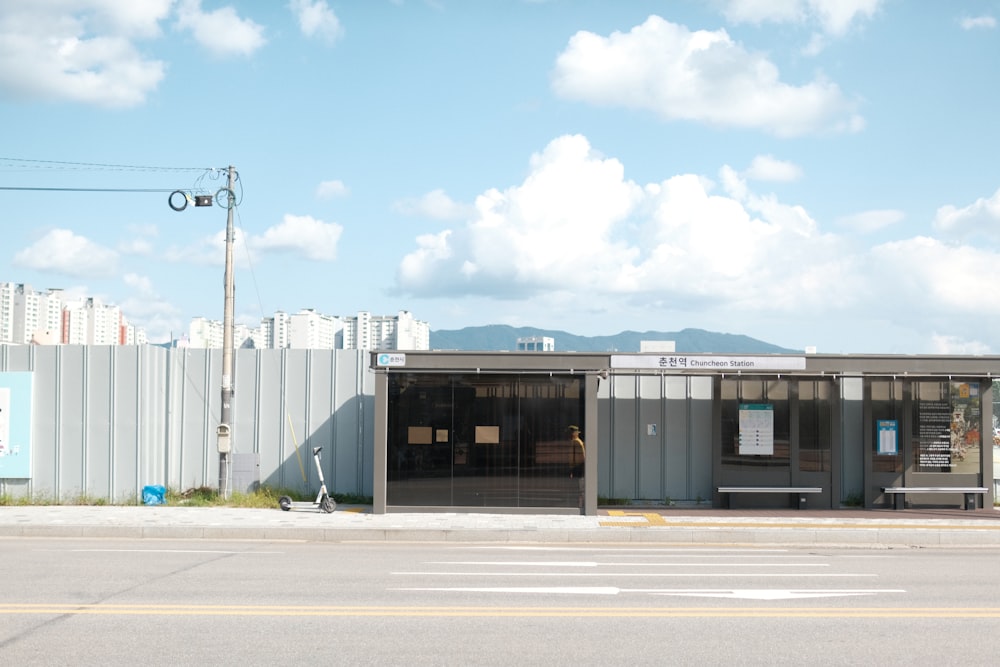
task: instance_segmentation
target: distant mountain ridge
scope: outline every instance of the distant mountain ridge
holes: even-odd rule
[[[803,351],[781,347],[743,335],[712,332],[704,330],[688,328],[675,332],[648,331],[644,332],[625,331],[612,335],[591,337],[575,335],[564,331],[502,325],[485,325],[453,330],[430,331],[430,349],[435,350],[483,351],[516,351],[517,339],[525,337],[550,337],[554,339],[556,351],[591,352],[640,352],[640,341],[674,341],[676,353],[686,353],[750,354],[755,353],[794,353]]]

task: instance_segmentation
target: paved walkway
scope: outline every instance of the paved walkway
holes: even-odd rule
[[[955,510],[739,510],[640,508],[602,509],[598,516],[531,514],[410,513],[372,514],[369,507],[339,506],[334,513],[217,507],[131,506],[0,506],[0,537],[67,537],[290,540],[326,542],[373,541],[501,542],[520,543],[636,543],[778,545],[794,546],[841,545],[869,548],[908,547],[1000,547],[1000,511],[991,508],[973,511]]]

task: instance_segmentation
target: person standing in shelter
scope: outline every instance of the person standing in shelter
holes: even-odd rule
[[[584,465],[586,452],[584,443],[580,435],[580,429],[574,425],[570,425],[567,430],[569,431],[571,448],[570,461],[571,465],[570,472],[570,477],[582,478],[584,474]]]

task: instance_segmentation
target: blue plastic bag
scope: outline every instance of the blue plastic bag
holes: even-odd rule
[[[143,487],[142,491],[143,503],[146,505],[160,505],[165,504],[166,500],[165,499],[166,490],[164,486],[158,485],[148,485]]]

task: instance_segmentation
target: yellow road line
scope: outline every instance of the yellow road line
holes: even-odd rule
[[[801,608],[797,607],[746,607],[612,608],[602,609],[578,607],[466,607],[356,606],[208,605],[122,605],[108,604],[82,605],[65,603],[9,604],[0,604],[0,614],[95,615],[227,616],[316,617],[492,617],[653,618],[687,617],[694,618],[892,618],[896,619],[925,618],[1000,618],[1000,608],[898,607],[850,608],[834,607]]]

